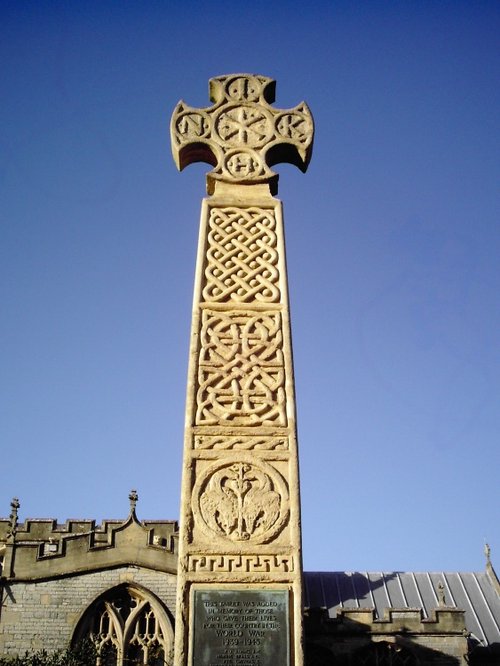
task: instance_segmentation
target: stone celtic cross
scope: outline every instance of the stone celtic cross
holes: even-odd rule
[[[186,412],[179,549],[175,666],[252,663],[262,666],[302,666],[302,574],[299,485],[293,373],[281,202],[274,198],[278,176],[269,168],[279,162],[293,163],[305,172],[311,155],[314,123],[305,102],[290,110],[272,109],[275,87],[273,80],[258,75],[237,74],[210,79],[211,108],[196,109],[179,102],[171,121],[172,152],[179,170],[196,161],[208,162],[214,168],[207,176],[208,198],[203,201],[194,300]]]
[[[202,161],[213,165],[214,169],[208,175],[208,193],[213,194],[215,180],[236,184],[270,183],[275,194],[277,177],[269,167],[281,162],[290,162],[305,171],[310,159],[313,137],[313,123],[311,114],[306,104],[302,103],[292,109],[284,110],[273,109],[270,105],[275,100],[275,83],[272,79],[261,76],[239,74],[210,79],[210,98],[214,105],[205,109],[195,109],[179,101],[172,118],[171,135],[174,158],[179,170],[192,163]]]

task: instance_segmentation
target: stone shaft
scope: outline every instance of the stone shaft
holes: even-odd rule
[[[186,414],[180,527],[175,666],[207,666],[215,660],[230,664],[245,663],[251,649],[255,663],[270,666],[278,653],[283,665],[302,666],[302,575],[299,484],[294,389],[283,228],[281,203],[270,192],[274,175],[269,173],[266,182],[237,182],[221,177],[212,181],[213,195],[203,201],[195,285]],[[217,86],[230,86],[258,97],[256,82],[265,77],[238,75],[216,78]],[[269,111],[271,127],[260,126],[262,136],[272,136],[276,123]],[[248,624],[244,604],[256,609],[255,622]],[[243,151],[249,135],[241,131],[239,147]],[[237,105],[232,105],[233,117],[242,119]],[[178,126],[179,106],[174,114],[173,127]],[[274,603],[280,610],[265,616]],[[252,639],[254,628],[263,632]],[[240,102],[246,110],[249,101]],[[207,641],[211,644],[201,653]]]

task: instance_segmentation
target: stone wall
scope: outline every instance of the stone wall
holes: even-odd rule
[[[176,575],[131,566],[44,581],[28,582],[5,581],[2,586],[1,612],[0,655],[11,655],[22,654],[27,650],[44,648],[50,651],[68,647],[75,628],[82,614],[93,600],[109,589],[123,583],[133,583],[144,588],[158,597],[173,615],[175,611]]]
[[[133,509],[128,517],[125,521],[104,521],[100,526],[89,520],[68,520],[63,525],[54,520],[41,520],[29,519],[19,525],[13,520],[0,520],[0,547],[1,575],[8,580],[43,580],[132,564],[139,567],[176,574],[177,568],[177,521],[139,521]]]
[[[423,666],[434,664],[442,666],[466,666],[468,647],[464,611],[456,608],[442,607],[433,610],[429,618],[424,619],[421,608],[386,609],[383,618],[377,618],[373,608],[339,609],[335,619],[330,619],[326,609],[309,609],[306,616],[307,665],[324,666],[331,663],[349,664],[353,665],[383,663],[403,664],[407,658],[409,664],[417,663]],[[391,656],[383,657],[386,652],[392,652]]]

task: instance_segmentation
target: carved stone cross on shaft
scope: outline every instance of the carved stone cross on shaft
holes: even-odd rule
[[[312,116],[304,102],[289,110],[273,110],[274,81],[263,76],[238,74],[210,79],[210,94],[214,106],[198,110],[179,102],[171,121],[172,149],[178,168],[202,160],[214,166],[207,179],[208,198],[203,200],[194,301],[186,410],[179,549],[174,666],[201,666],[250,663],[262,666],[303,666],[302,633],[302,576],[299,483],[294,388],[281,203],[274,196],[278,178],[269,167],[280,162],[291,162],[305,172],[311,154],[313,134]]]
[[[205,109],[191,108],[181,101],[177,106],[172,117],[171,130],[172,148],[176,164],[180,170],[194,162],[207,162],[215,168],[208,174],[207,187],[209,195],[215,191],[215,181],[242,184],[269,183],[273,195],[276,191],[277,176],[269,167],[281,162],[293,163],[305,172],[311,156],[313,136],[313,120],[307,105],[303,102],[294,108],[286,110],[273,109],[270,105],[275,100],[275,81],[263,76],[238,74],[210,79],[210,98],[214,105]]]

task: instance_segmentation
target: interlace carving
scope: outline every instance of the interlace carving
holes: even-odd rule
[[[307,105],[303,102],[293,109],[283,110],[273,109],[270,105],[275,99],[275,82],[268,77],[243,74],[229,75],[210,79],[210,98],[214,105],[206,109],[197,109],[180,102],[174,111],[171,123],[172,150],[178,168],[182,169],[190,163],[201,161],[210,163],[215,167],[208,177],[209,194],[214,192],[214,179],[232,183],[251,183],[268,182],[274,185],[277,177],[268,167],[280,162],[290,162],[305,171],[310,159],[313,137],[313,120]]]
[[[157,602],[131,587],[124,586],[107,592],[95,603],[87,609],[75,632],[74,640],[90,639],[96,650],[96,665],[103,664],[118,666],[152,663],[170,664],[171,644],[171,632],[166,614]]]
[[[279,313],[227,313],[204,310],[202,319],[201,346],[199,358],[196,423],[204,425],[210,424],[243,425],[249,426],[262,425],[286,425],[285,398],[285,377],[282,344],[281,318]]]
[[[249,573],[288,573],[294,570],[293,556],[269,555],[245,555],[221,554],[219,555],[190,555],[188,559],[188,570],[193,572],[228,573],[236,572]]]
[[[284,437],[252,436],[232,435],[200,435],[194,437],[194,443],[195,449],[208,450],[264,450],[268,451],[288,449],[288,439]]]
[[[245,208],[230,207],[226,208],[212,208],[210,213],[207,255],[205,273],[206,284],[203,290],[203,298],[207,301],[224,302],[231,301],[244,303],[256,300],[262,302],[278,302],[280,297],[278,286],[279,275],[277,267],[278,262],[277,241],[275,230],[276,223],[273,210],[255,207]]]
[[[245,462],[223,465],[209,473],[195,495],[193,508],[210,532],[218,536],[237,542],[246,541],[264,537],[282,522],[286,501],[279,489],[280,484],[276,470],[268,473],[262,467]]]

